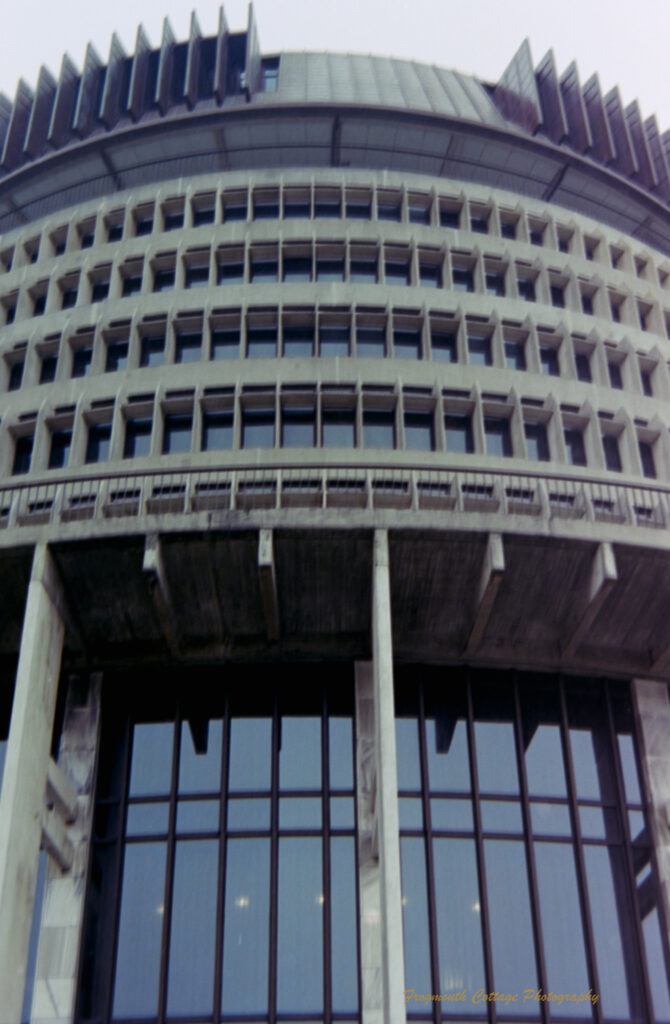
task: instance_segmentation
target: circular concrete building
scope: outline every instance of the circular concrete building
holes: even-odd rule
[[[572,65],[560,75],[550,52],[536,67],[525,42],[498,83],[408,61],[337,54],[261,54],[252,9],[246,30],[203,37],[194,17],[188,42],[177,42],[167,21],[157,48],[140,28],[132,56],[113,38],[107,63],[93,49],[0,102],[0,731],[4,768],[0,821],[0,1022],[232,1024],[576,1021],[619,1024],[670,1022],[668,978],[670,739],[670,135]]]

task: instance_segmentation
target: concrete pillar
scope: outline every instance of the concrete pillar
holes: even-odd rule
[[[74,1020],[78,963],[84,917],[87,872],[94,806],[96,758],[99,738],[101,685],[101,676],[97,674],[87,677],[70,679],[59,752],[59,765],[77,790],[77,817],[68,830],[68,835],[73,847],[73,865],[65,875],[52,859],[48,863],[30,1024],[70,1024]]]
[[[670,701],[667,683],[644,680],[634,680],[632,684],[633,702],[640,727],[641,743],[641,768],[649,799],[652,835],[655,846],[666,921],[670,920]]]
[[[375,803],[379,859],[383,1021],[387,1024],[402,1024],[406,1018],[404,1004],[404,968],[397,785],[391,608],[388,538],[387,530],[376,530],[374,537],[373,571],[372,631],[376,758],[376,782]]]
[[[64,602],[54,563],[46,545],[38,545],[35,549],[26,603],[0,805],[0,1024],[20,1024],[45,798],[45,793],[64,634]]]

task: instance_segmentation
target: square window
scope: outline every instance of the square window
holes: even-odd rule
[[[565,428],[564,433],[564,439],[568,461],[571,465],[584,466],[587,464],[583,433],[582,430],[575,428]]]
[[[558,242],[558,248],[561,253],[569,253],[569,239],[565,237],[559,237]]]
[[[320,327],[319,334],[320,355],[324,357],[347,357],[350,353],[350,330],[348,325],[324,325]]]
[[[505,282],[504,275],[500,273],[487,272],[485,277],[486,293],[492,295],[502,297],[505,295]]]
[[[210,357],[213,360],[228,359],[237,359],[240,355],[240,333],[239,329],[217,329],[211,331],[211,346]]]
[[[203,414],[202,437],[202,451],[230,450],[233,445],[233,412],[207,412]]]
[[[402,285],[406,286],[410,284],[410,266],[409,261],[401,260],[394,260],[386,259],[384,266],[386,283],[393,285]]]
[[[209,207],[193,207],[193,226],[195,227],[213,224],[215,219],[215,210],[213,206]]]
[[[141,274],[132,274],[124,275],[122,281],[122,296],[125,297],[140,293],[142,286],[142,275]]]
[[[235,261],[226,261],[217,263],[217,285],[223,285],[244,284],[244,263],[240,260]]]
[[[508,369],[519,371],[525,371],[527,367],[525,348],[525,343],[518,341],[504,341],[505,362]]]
[[[474,443],[471,419],[470,415],[446,414],[444,420],[446,447],[449,452],[464,453],[472,453],[474,449]]]
[[[621,371],[621,365],[617,362],[610,359],[608,362],[608,371],[611,388],[623,389],[623,383]]]
[[[457,362],[457,346],[455,334],[436,331],[431,331],[431,351],[433,360],[442,362],[453,363]]]
[[[283,260],[283,281],[289,283],[294,282],[307,282],[311,281],[312,271],[312,261],[310,257],[285,257]]]
[[[519,278],[517,281],[518,297],[525,301],[535,301],[536,297],[535,290],[535,285],[533,280],[528,278]]]
[[[491,339],[488,337],[468,335],[467,341],[468,347],[468,361],[470,364],[488,366],[492,365]]]
[[[39,316],[44,314],[46,305],[46,294],[42,294],[34,297],[33,308],[33,316]],[[9,319],[9,309],[8,307],[7,316],[7,323],[11,322]],[[12,319],[13,321],[13,314]]]
[[[362,357],[372,357],[376,358],[385,356],[385,336],[386,332],[384,327],[358,327],[356,333],[356,348],[357,356]]]
[[[345,267],[344,259],[317,259],[316,266],[316,280],[320,282],[340,282],[344,281]]]
[[[141,340],[140,366],[145,367],[153,367],[163,365],[165,358],[165,338],[162,336],[145,336]]]
[[[247,204],[246,203],[225,203],[223,210],[223,223],[246,221],[247,217]]]
[[[164,230],[167,231],[177,230],[182,228],[184,224],[184,216],[183,209],[179,211],[166,211],[164,214]]]
[[[54,353],[48,353],[43,356],[41,361],[39,382],[40,384],[53,382],[55,380],[58,356]]]
[[[537,246],[542,246],[544,242],[544,227],[531,227],[529,234],[530,244]]]
[[[274,448],[275,415],[273,410],[244,409],[242,419],[242,448]]]
[[[153,216],[147,216],[145,217],[136,218],[135,223],[135,233],[137,237],[145,236],[152,233],[153,228]]]
[[[516,239],[517,235],[517,226],[516,221],[501,221],[501,237],[508,239]]]
[[[127,368],[128,348],[129,348],[127,339],[108,343],[107,350],[105,372],[114,372]]]
[[[277,327],[255,327],[247,329],[247,358],[274,358],[277,354]]]
[[[642,467],[643,475],[648,478],[656,478],[657,475],[656,470],[653,449],[651,444],[645,441],[639,440],[638,445]]]
[[[72,438],[72,430],[60,430],[52,432],[51,439],[51,444],[49,456],[48,468],[62,468],[68,465],[68,461]]]
[[[440,210],[440,226],[456,229],[460,229],[460,210],[456,209],[442,208]]]
[[[577,352],[575,355],[575,363],[578,380],[585,382],[591,382],[592,380],[590,361],[588,354],[583,352]]]
[[[270,283],[278,281],[278,260],[274,259],[262,260],[252,259],[250,267],[250,280],[254,283]]]
[[[95,280],[93,283],[91,295],[91,302],[94,303],[102,301],[108,297],[110,284],[109,279],[104,279],[100,280]]]
[[[378,202],[377,207],[377,216],[379,220],[384,221],[400,222],[401,218],[401,206],[400,202]]]
[[[512,456],[512,448],[510,426],[509,419],[500,417],[485,417],[484,422],[484,427],[486,447],[486,453],[490,455],[497,456],[508,457]]]
[[[405,448],[409,450],[420,451],[434,451],[434,419],[432,413],[405,411],[404,418]]]
[[[174,288],[175,280],[175,267],[159,269],[154,271],[153,286],[153,292],[159,292],[166,291]]]
[[[421,355],[421,332],[417,330],[413,331],[409,330],[398,330],[393,331],[393,337],[394,357],[408,359],[420,359]]]
[[[110,223],[107,227],[107,241],[111,243],[112,242],[121,241],[123,234],[123,223]]]
[[[565,302],[564,287],[560,285],[551,285],[550,287],[551,299],[552,305],[559,308],[565,308]]]
[[[188,415],[166,415],[164,419],[164,429],[162,450],[163,454],[182,454],[187,453],[191,450],[192,416]]]
[[[395,415],[393,411],[365,410],[363,414],[363,445],[367,448],[394,449],[395,445]]]
[[[312,357],[314,354],[314,328],[310,325],[304,325],[302,326],[284,326],[283,331],[283,354],[287,357]]]
[[[283,447],[313,447],[315,443],[316,421],[314,408],[287,408],[282,410],[282,438],[281,442]]]
[[[309,219],[311,212],[310,202],[307,200],[296,200],[284,199],[284,219]]]
[[[89,427],[85,460],[86,463],[97,463],[109,460],[111,437],[111,424],[91,424]]]
[[[126,430],[124,444],[123,459],[131,459],[150,455],[151,447],[152,419],[131,419],[126,422]]]
[[[377,283],[377,259],[354,259],[352,258],[350,262],[350,279],[351,283],[355,283],[372,284]]]
[[[80,245],[81,249],[93,247],[94,241],[94,231],[86,231],[80,235]]]
[[[371,202],[364,202],[348,201],[346,204],[346,217],[350,219],[365,220],[371,220]]]
[[[548,461],[550,457],[546,427],[543,423],[529,422],[524,422],[524,432],[526,441],[527,455],[529,459],[537,461]]]
[[[65,288],[62,293],[62,309],[66,309],[74,307],[77,301],[78,291],[77,287]]]
[[[324,409],[322,416],[322,447],[354,448],[355,444],[355,413],[353,409]]]
[[[209,280],[209,263],[194,265],[187,265],[185,269],[185,288],[189,289],[208,286]]]
[[[467,268],[452,267],[452,281],[453,289],[459,291],[474,292],[474,279],[472,270]]]
[[[316,199],[314,206],[314,214],[315,218],[337,218],[341,217],[342,207],[339,199],[333,200],[320,200]]]
[[[475,233],[488,234],[488,222],[489,224],[488,216],[478,215],[471,215],[470,220],[470,230]]]
[[[72,368],[71,376],[75,378],[87,376],[91,365],[93,352],[92,346],[80,346],[73,351]]]
[[[34,439],[33,435],[24,435],[16,438],[12,474],[16,475],[28,473],[30,469]]]
[[[24,368],[24,360],[12,362],[10,368],[8,386],[8,391],[12,391],[19,390],[21,386]]]
[[[176,339],[175,360],[176,363],[188,363],[200,361],[202,342],[202,332],[179,333]]]
[[[622,471],[622,466],[619,448],[618,439],[615,435],[611,434],[602,435],[602,441],[605,458],[606,468],[613,471]]]
[[[253,204],[253,220],[260,220],[279,219],[279,204],[278,200],[255,200]]]
[[[410,223],[416,224],[429,225],[430,223],[430,206],[423,204],[408,203],[408,219]]]
[[[425,287],[442,288],[442,277],[441,268],[438,264],[428,263],[419,263],[419,277],[420,285]]]
[[[552,375],[559,376],[560,372],[559,367],[558,350],[552,346],[540,346],[539,352],[541,368],[541,372],[546,375]]]

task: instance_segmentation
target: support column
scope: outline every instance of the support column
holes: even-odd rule
[[[65,875],[52,859],[48,864],[31,1017],[31,1024],[69,1024],[74,1018],[79,954],[84,917],[87,871],[94,805],[95,774],[100,722],[101,675],[95,674],[88,677],[70,679],[59,752],[59,766],[77,789],[77,813],[75,823],[67,829],[73,850],[72,868]]]
[[[640,727],[641,741],[641,769],[649,798],[652,834],[656,850],[665,921],[670,921],[670,701],[667,683],[644,680],[634,680],[632,684],[633,702]]]
[[[45,793],[64,634],[64,600],[53,559],[45,544],[35,547],[31,577],[28,588],[0,805],[0,1024],[20,1024],[45,800]]]
[[[376,757],[376,781],[375,804],[379,857],[383,1019],[386,1024],[401,1024],[406,1020],[404,1004],[404,970],[397,784],[391,607],[388,537],[387,530],[376,530],[374,537],[373,570],[372,630]]]

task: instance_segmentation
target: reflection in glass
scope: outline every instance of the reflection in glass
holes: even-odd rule
[[[529,891],[524,844],[516,841],[498,840],[485,840],[484,845],[488,899],[490,910],[490,926],[493,967],[494,989],[508,993],[520,993],[527,988],[537,988]],[[527,1001],[514,1006],[515,1012],[539,1016],[539,1003]]]
[[[482,792],[515,794],[519,791],[513,726],[511,722],[475,721],[475,738],[480,790]]]
[[[184,1016],[188,1014],[212,1015],[213,1000],[214,961],[218,859],[218,840],[182,841],[176,843],[175,856],[167,1001],[167,1013],[171,1016]]]
[[[127,814],[126,833],[129,836],[156,835],[167,833],[168,828],[169,806],[167,802],[132,804],[128,806]]]
[[[343,828],[353,828],[355,823],[354,812],[354,802],[352,797],[335,797],[330,799],[330,824],[332,829]]]
[[[423,828],[423,821],[422,802],[420,798],[399,797],[398,802],[399,824],[400,829],[419,830]]]
[[[337,717],[330,716],[329,721],[329,783],[331,789],[353,789],[353,734],[351,718]]]
[[[321,719],[317,717],[293,717],[283,716],[281,720],[281,741],[279,763],[279,780],[281,789],[313,789],[321,786]]]
[[[176,827],[177,833],[190,833],[216,831],[219,825],[219,800],[198,800],[196,801],[179,801],[177,806]]]
[[[515,801],[504,801],[482,800],[481,805],[482,826],[484,831],[495,832],[522,832],[522,821],[520,804]]]
[[[433,843],[435,870],[435,894],[440,970],[440,992],[466,989],[475,990],[484,984],[480,897],[477,875],[477,864],[474,841],[469,839],[445,839],[436,838]],[[480,1012],[476,1004],[459,1004],[459,1011]],[[431,992],[428,987],[417,991]]]
[[[229,839],[226,845],[226,867],[222,995],[221,1013],[264,1013],[267,1009],[269,925],[270,845],[269,839]]]
[[[358,952],[355,937],[357,933],[356,908],[356,871],[354,839],[349,837],[331,838],[331,859],[330,870],[331,894],[332,1006],[333,1012],[355,1012],[358,1007]]]
[[[472,800],[451,800],[443,798],[432,798],[431,803],[431,822],[433,830],[466,831],[473,831]]]
[[[155,1016],[157,1010],[160,954],[164,912],[165,848],[164,843],[142,843],[129,845],[125,852],[113,1003],[113,1016],[118,1018]]]
[[[425,856],[423,838],[400,837],[402,890],[405,978],[405,988],[414,990],[421,993],[431,993],[431,981]]]
[[[532,730],[532,735],[526,747],[525,755],[528,789],[530,796],[550,796],[563,797],[567,795],[559,726],[555,725],[540,724],[533,728],[528,721],[529,716],[524,716],[524,734]]]
[[[232,718],[230,725],[229,790],[237,791],[269,790],[271,773],[271,746],[272,722],[270,718]]]
[[[220,788],[221,778],[222,721],[218,719],[206,721],[207,733],[207,741],[205,753],[197,753],[194,746],[192,730],[187,721],[182,723],[181,732],[179,779],[178,787],[180,793],[215,792]]]
[[[471,788],[466,723],[461,719],[456,721],[447,711],[439,718],[426,720],[426,745],[430,785],[431,791],[469,792]]]
[[[638,803],[642,802],[634,745],[632,736],[619,734],[617,738],[623,775],[627,803]]]
[[[322,824],[322,803],[320,797],[298,798],[281,797],[279,801],[279,829],[320,829]]]
[[[537,835],[571,836],[572,832],[569,809],[567,805],[550,803],[533,802],[530,806],[532,831]]]
[[[396,747],[398,786],[399,790],[418,790],[421,786],[421,780],[417,723],[415,719],[398,718],[395,723],[396,727]]]
[[[324,901],[321,848],[321,839],[309,837],[300,838],[284,837],[279,840],[277,947],[277,1012],[320,1013],[323,1005],[323,905]]]
[[[232,830],[248,831],[270,829],[270,799],[261,798],[259,799],[229,799],[227,807],[227,829]]]
[[[584,838],[591,838],[606,839],[611,842],[616,842],[620,841],[617,813],[614,808],[609,808],[586,806],[579,806],[579,812],[581,833]]]
[[[171,780],[172,750],[174,727],[173,723],[154,723],[150,724],[136,724],[133,729],[133,745],[129,792],[129,796],[160,795],[169,793]]]

